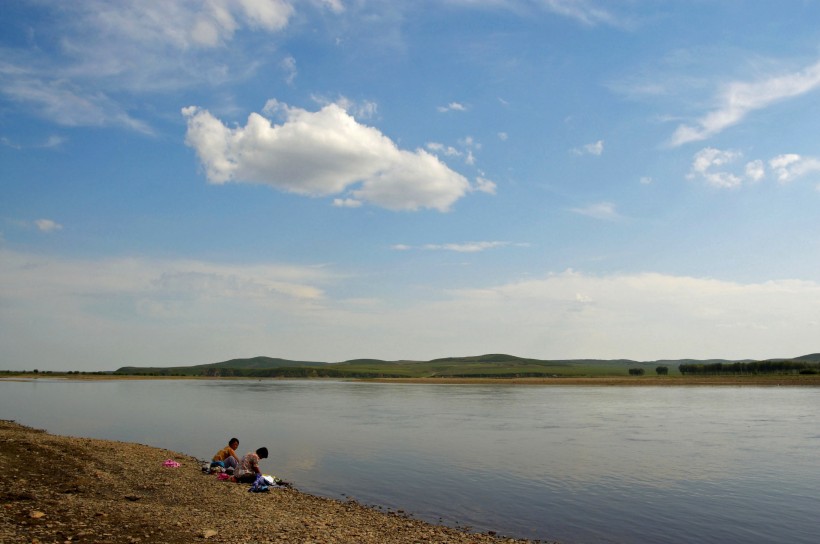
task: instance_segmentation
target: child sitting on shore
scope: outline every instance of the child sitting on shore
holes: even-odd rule
[[[257,476],[262,474],[259,465],[260,459],[264,459],[268,457],[268,451],[266,447],[262,447],[253,452],[247,453],[240,461],[235,469],[234,476],[237,483],[252,483],[256,480]]]
[[[225,468],[236,468],[239,461],[236,451],[239,445],[239,440],[236,438],[231,438],[229,441],[227,446],[215,454],[211,463],[211,467],[218,466]]]

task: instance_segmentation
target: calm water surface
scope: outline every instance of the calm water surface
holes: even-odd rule
[[[820,388],[644,387],[591,387],[383,384],[323,381],[71,381],[0,382],[0,417],[57,433],[139,442],[208,458],[232,436],[240,437],[242,453],[264,445],[271,451],[262,469],[293,482],[300,490],[336,498],[352,497],[362,503],[403,510],[421,519],[520,537],[557,540],[563,543],[815,543],[820,541],[820,430],[817,418]]]

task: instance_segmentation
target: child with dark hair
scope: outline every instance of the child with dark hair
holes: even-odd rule
[[[268,457],[268,451],[266,447],[262,447],[253,452],[247,453],[240,461],[234,473],[234,477],[238,483],[253,483],[258,476],[262,474],[259,465],[259,461]]]
[[[235,469],[239,461],[238,455],[235,453],[239,445],[239,440],[236,438],[231,438],[229,441],[227,446],[216,453],[211,462],[211,466],[220,466],[224,468],[232,467]]]

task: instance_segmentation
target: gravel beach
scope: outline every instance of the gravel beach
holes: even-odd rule
[[[197,459],[180,453],[133,443],[59,436],[0,419],[0,543],[62,543],[73,542],[150,543],[218,542],[243,543],[272,542],[315,543],[523,543],[532,541],[507,538],[492,534],[479,534],[431,524],[410,518],[400,512],[386,512],[351,501],[341,501],[313,496],[294,489],[276,487],[265,493],[248,493],[249,486],[220,480],[213,475],[204,474]],[[177,468],[167,468],[162,464],[169,459],[181,465]]]

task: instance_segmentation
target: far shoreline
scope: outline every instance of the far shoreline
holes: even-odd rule
[[[756,376],[656,376],[640,377],[625,376],[579,377],[572,376],[562,377],[536,378],[386,378],[378,378],[360,381],[386,383],[453,384],[467,385],[474,384],[565,386],[627,386],[631,387],[658,386],[776,386],[820,387],[820,375],[758,375]]]
[[[166,376],[107,374],[22,373],[0,376],[0,381],[25,381],[45,379],[72,381],[149,380],[207,380],[292,381],[347,381],[367,383],[446,385],[502,385],[547,386],[614,386],[637,387],[701,386],[814,387],[820,387],[820,375],[781,374],[761,375],[659,376],[571,376],[504,378],[440,377],[386,378],[313,378],[259,377]]]

